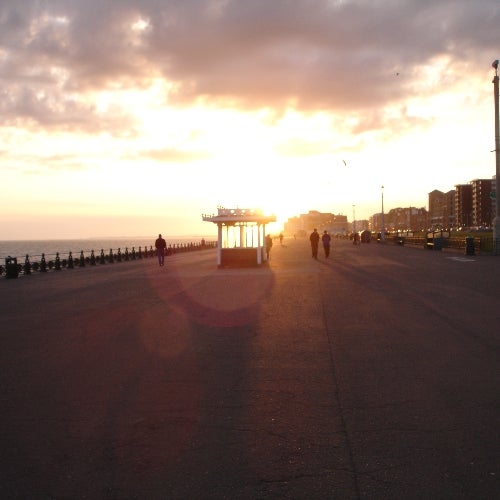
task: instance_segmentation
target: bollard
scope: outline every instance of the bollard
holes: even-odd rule
[[[61,269],[61,262],[59,254],[59,252],[56,253],[55,264],[55,269],[56,271],[60,271]]]
[[[79,267],[85,267],[85,259],[83,250],[81,250],[79,262]]]
[[[90,264],[93,266],[97,265],[96,264],[96,260],[93,248],[91,251]]]
[[[104,251],[105,250],[101,249],[100,258],[100,265],[105,264],[105,258]]]
[[[475,255],[474,238],[470,236],[469,236],[465,238],[466,248],[465,255],[469,256],[473,256]]]
[[[72,254],[72,251],[69,252],[68,261],[68,269],[73,269],[74,267],[74,262]]]
[[[44,252],[42,255],[40,263],[40,272],[47,272],[47,265]]]
[[[6,272],[5,276],[9,279],[18,278],[18,271],[17,258],[8,256],[5,260],[5,266]]]
[[[31,274],[31,268],[32,268],[28,254],[26,254],[24,266],[24,274],[27,275]]]

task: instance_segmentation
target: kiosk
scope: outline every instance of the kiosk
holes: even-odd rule
[[[276,221],[276,215],[265,215],[260,209],[230,209],[223,207],[218,207],[217,215],[202,214],[202,220],[217,224],[218,230],[217,261],[218,267],[241,267],[258,266],[267,260],[265,245],[265,238],[266,234],[265,227],[267,223]]]

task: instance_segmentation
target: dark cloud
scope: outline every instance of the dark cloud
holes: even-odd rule
[[[419,78],[417,69],[441,56],[449,57],[449,72],[457,64],[456,78],[466,78],[457,70],[466,61],[468,72],[481,71],[489,66],[498,45],[498,27],[500,23],[500,3],[496,0],[344,0],[170,0],[85,0],[23,1],[19,2],[5,1],[0,3],[0,79],[7,94],[2,110],[20,118],[28,116],[46,126],[67,122],[68,127],[81,117],[81,127],[90,127],[95,110],[83,107],[71,98],[74,94],[100,89],[146,88],[153,77],[161,76],[175,85],[167,97],[171,104],[185,104],[201,98],[208,104],[237,106],[248,109],[267,107],[279,110],[291,106],[303,111],[327,110],[340,113],[359,113],[398,103],[424,90],[413,83]],[[14,97],[14,85],[22,90]],[[425,92],[431,93],[436,90],[428,87]]]
[[[73,132],[107,133],[114,136],[132,136],[136,134],[134,118],[124,110],[114,108],[105,112],[99,112],[94,105],[80,101],[77,97],[40,83],[38,88],[31,85],[9,86],[0,93],[0,111],[5,126],[17,126],[29,129],[59,130]]]

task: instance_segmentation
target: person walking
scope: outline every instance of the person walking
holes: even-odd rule
[[[314,228],[313,232],[310,235],[310,241],[312,253],[312,257],[315,259],[319,258],[318,257],[318,248],[320,237],[318,233],[317,228]]]
[[[155,247],[157,251],[157,255],[159,264],[160,267],[164,266],[164,262],[166,246],[166,242],[163,238],[161,234],[159,234],[159,235],[155,242]]]
[[[330,253],[330,249],[331,237],[328,233],[325,229],[321,239],[323,244],[325,258],[328,258]]]
[[[270,260],[270,252],[273,245],[273,241],[271,235],[267,234],[265,238],[265,244],[266,250],[267,260]]]

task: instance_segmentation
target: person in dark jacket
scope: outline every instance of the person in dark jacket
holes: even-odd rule
[[[325,229],[324,232],[321,238],[322,240],[324,251],[325,258],[328,258],[330,253],[330,249],[331,237]]]
[[[265,243],[267,260],[271,259],[270,258],[270,252],[273,245],[273,241],[271,235],[267,234],[265,238]]]
[[[155,247],[157,251],[159,266],[164,266],[164,262],[166,246],[166,242],[164,238],[163,240],[161,233],[159,235],[155,242]]]
[[[315,227],[313,231],[310,235],[310,241],[312,253],[312,257],[316,259],[317,259],[318,255],[318,248],[320,237],[316,228]]]

